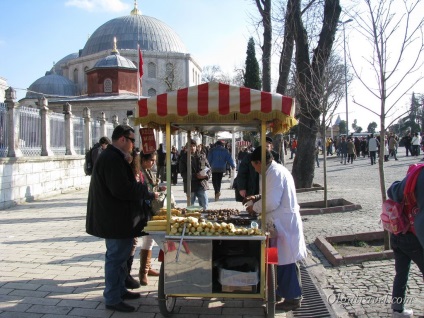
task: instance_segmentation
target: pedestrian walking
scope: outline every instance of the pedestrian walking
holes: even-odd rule
[[[215,201],[218,201],[221,194],[221,186],[223,174],[226,172],[226,167],[228,163],[234,171],[235,165],[230,153],[224,146],[224,145],[221,141],[217,141],[214,147],[210,149],[209,153],[207,158],[212,170],[212,182],[214,190],[215,196]]]

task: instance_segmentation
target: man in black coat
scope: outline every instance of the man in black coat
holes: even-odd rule
[[[98,156],[91,178],[87,205],[86,230],[88,234],[105,239],[106,246],[105,265],[105,283],[104,296],[107,309],[125,312],[135,311],[135,307],[126,304],[123,300],[140,298],[140,293],[132,293],[125,289],[124,282],[128,273],[126,265],[133,243],[134,237],[140,236],[146,222],[147,218],[141,207],[143,199],[153,200],[158,197],[158,193],[149,193],[147,186],[143,183],[138,183],[132,170],[126,158],[131,152],[135,143],[134,130],[128,125],[119,125],[114,130],[112,137],[112,143]]]
[[[406,156],[410,156],[409,155],[410,152],[412,157],[412,151],[411,147],[412,143],[412,137],[410,132],[408,132],[406,136],[402,137],[403,144],[406,150]]]
[[[259,192],[259,174],[256,172],[251,163],[251,155],[249,152],[245,157],[240,164],[237,176],[234,182],[234,186],[239,195],[236,194],[236,201],[242,202],[245,197],[258,194]],[[279,154],[273,150],[273,141],[271,137],[266,137],[266,144],[267,148],[271,153],[273,157],[274,161],[281,164],[281,162]]]

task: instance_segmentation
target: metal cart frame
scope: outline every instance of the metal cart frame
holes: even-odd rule
[[[256,299],[264,299],[266,316],[271,317],[275,316],[276,286],[276,276],[273,262],[268,262],[268,234],[257,236],[171,236],[169,226],[166,232],[149,232],[164,251],[165,257],[161,265],[158,290],[158,301],[160,310],[163,316],[167,317],[172,315],[177,297],[212,297]],[[290,98],[279,95],[230,86],[220,83],[209,83],[183,89],[185,94],[189,94],[191,90],[199,90],[194,94],[199,108],[205,101],[200,98],[206,84],[210,90],[219,90],[224,87],[225,96],[238,89],[244,94],[248,90],[252,97],[258,95],[260,100],[265,94],[267,103],[272,106],[263,113],[259,110],[241,113],[237,111],[222,113],[212,111],[210,116],[199,115],[195,116],[186,113],[186,117],[179,116],[175,110],[176,106],[172,104],[173,111],[165,115],[163,109],[158,110],[167,98],[166,94],[159,95],[152,100],[139,102],[138,116],[134,124],[141,124],[156,128],[165,128],[166,136],[166,148],[171,150],[171,130],[182,129],[187,130],[189,141],[191,137],[191,131],[204,129],[209,131],[214,126],[221,130],[236,131],[236,129],[260,131],[261,144],[265,145],[267,126],[273,125],[274,132],[279,130],[275,127],[282,123],[286,131],[297,122],[293,117],[294,111],[294,100]],[[204,264],[197,269],[202,273],[207,273],[212,267],[212,259],[208,260],[208,255],[212,255],[213,242],[222,240],[245,241],[254,242],[258,247],[257,254],[259,258],[259,291],[247,293],[235,292],[216,292],[210,286],[214,282],[202,281],[194,281],[193,286],[187,285],[181,286],[181,279],[187,273],[194,278],[196,267],[192,264],[196,262]],[[194,253],[185,253],[194,255],[189,268],[179,269],[182,263],[178,264],[184,241],[192,247],[200,246],[199,251],[206,251],[206,256],[199,256],[202,252]],[[284,114],[280,109],[274,109],[274,101],[268,103],[276,95],[277,102],[284,98],[290,102],[288,113]],[[171,197],[171,168],[170,151],[167,151],[166,173],[167,177],[167,197]],[[266,180],[262,177],[262,210],[265,211],[266,197]],[[167,220],[170,225],[171,213],[171,200],[167,200]],[[252,109],[262,101],[252,98],[247,102]],[[262,171],[266,171],[265,152],[265,147],[262,147]],[[265,213],[262,213],[261,231],[265,234]],[[174,101],[177,102],[180,91],[168,93],[176,96]],[[190,182],[188,182],[187,201],[190,202]],[[167,274],[171,267],[175,275]],[[148,108],[150,102],[150,107],[157,107],[156,111]],[[239,104],[240,108],[243,101],[240,96]],[[169,244],[173,246],[172,251],[168,249]],[[188,164],[191,165],[191,160],[187,160]],[[190,150],[186,153],[190,157]],[[189,166],[187,171],[192,171]],[[166,281],[172,277],[172,281]]]

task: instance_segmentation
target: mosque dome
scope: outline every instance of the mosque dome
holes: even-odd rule
[[[173,29],[163,22],[155,18],[143,15],[135,8],[130,15],[113,19],[105,23],[101,26],[90,36],[83,49],[81,55],[82,57],[110,49],[110,45],[116,36],[119,51],[120,50],[127,49],[136,50],[139,43],[141,50],[159,52],[166,52],[187,53],[186,48],[179,36]]]
[[[112,52],[111,54],[97,61],[93,68],[93,69],[102,68],[122,68],[133,69],[137,69],[137,68],[132,61],[120,55],[116,52]]]
[[[51,70],[51,72],[59,75],[63,75],[63,71],[62,70],[61,65],[65,64],[69,61],[75,59],[79,57],[79,53],[77,51],[76,53],[72,53],[66,56],[61,59],[56,63],[54,65]]]
[[[26,98],[38,98],[43,95],[48,96],[77,96],[77,88],[75,84],[70,80],[60,75],[54,74],[48,74],[38,79],[31,84],[26,95]]]

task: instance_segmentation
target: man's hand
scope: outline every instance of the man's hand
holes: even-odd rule
[[[256,212],[253,210],[253,205],[249,206],[248,207],[247,205],[246,210],[249,214],[249,215],[253,216],[257,216]]]
[[[202,179],[206,179],[209,177],[206,175],[201,175],[201,173],[197,173],[196,176],[196,178],[202,180]]]
[[[246,190],[239,190],[240,197],[241,195],[244,199],[246,196]]]
[[[245,197],[242,202],[242,203],[244,206],[247,202],[252,201],[252,203],[255,202],[255,196],[247,196],[249,197]]]

